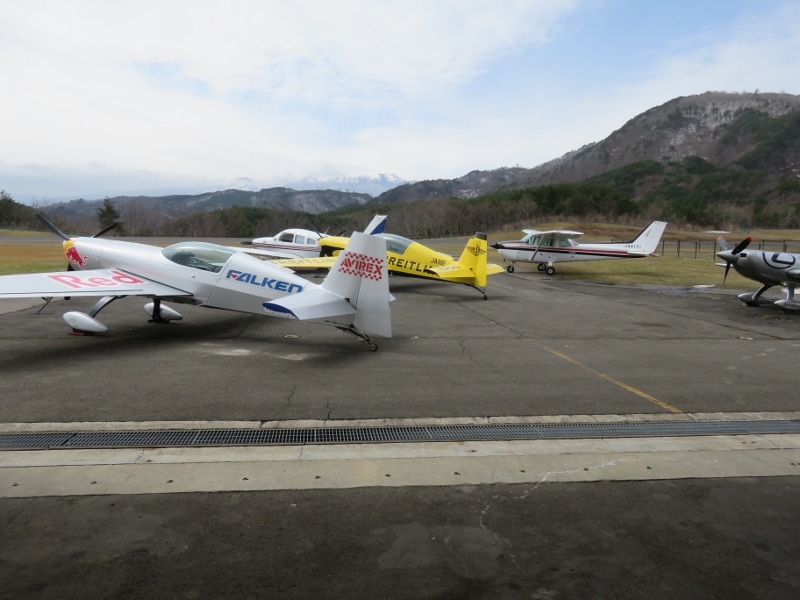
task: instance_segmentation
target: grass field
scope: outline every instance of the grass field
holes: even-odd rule
[[[669,286],[722,285],[724,269],[716,265],[715,257],[710,252],[702,258],[694,259],[690,251],[680,258],[673,256],[668,252],[668,256],[626,260],[606,260],[556,264],[556,278],[561,278],[618,283],[669,285]],[[53,241],[25,239],[32,236],[42,236],[42,232],[0,230],[0,275],[65,270],[66,260],[61,252],[61,245],[55,237]],[[585,232],[580,241],[611,241],[632,238],[642,227],[584,223],[554,223],[536,223],[536,229],[551,229],[559,226]],[[458,257],[470,236],[421,241],[439,251]],[[795,240],[800,244],[800,231],[754,230],[749,233],[755,241]],[[679,239],[688,243],[696,241],[713,242],[718,233],[668,230],[663,238],[667,241]],[[758,284],[740,276],[731,269],[726,283],[727,287],[748,289]],[[489,234],[489,243],[523,237],[520,231]],[[535,264],[516,263],[516,274],[529,272],[534,276],[548,277],[537,271]],[[506,266],[496,251],[490,248],[489,261]],[[749,234],[735,233],[726,236],[734,243]]]

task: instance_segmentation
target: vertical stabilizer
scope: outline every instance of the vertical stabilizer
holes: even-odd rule
[[[637,236],[631,243],[640,245],[640,248],[636,248],[636,252],[640,252],[646,254],[653,254],[656,250],[667,225],[665,222],[654,221]]]
[[[486,233],[476,232],[475,236],[469,240],[458,261],[459,265],[471,269],[475,275],[475,281],[473,285],[484,287],[486,285],[487,279],[487,260],[488,246]]]
[[[353,323],[356,328],[365,333],[390,338],[391,334],[390,301],[387,264],[386,240],[378,236],[354,232],[346,247],[339,255],[325,280],[320,287],[325,290],[347,299],[356,310]]]

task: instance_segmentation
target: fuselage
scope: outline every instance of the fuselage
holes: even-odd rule
[[[440,279],[440,276],[429,270],[438,267],[452,265],[458,262],[449,255],[435,251],[419,243],[398,235],[382,233],[376,235],[386,240],[387,254],[387,267],[392,274],[425,278]],[[323,255],[334,256],[347,245],[349,238],[329,236],[319,240]]]
[[[552,240],[546,240],[540,245],[538,240],[526,237],[521,240],[500,242],[493,244],[503,259],[514,262],[526,262],[551,264],[556,262],[597,260],[627,258],[640,258],[647,255],[636,249],[634,244],[579,244],[572,239]]]
[[[749,250],[734,254],[729,250],[717,253],[718,257],[733,265],[736,272],[743,276],[761,283],[772,285],[793,285],[800,284],[800,255],[782,252],[771,252],[760,250]]]
[[[285,254],[296,256],[300,258],[309,258],[319,256],[320,250],[319,242],[320,236],[318,233],[303,229],[287,229],[271,237],[263,237],[252,240],[252,247],[258,249],[274,251]]]
[[[171,297],[171,301],[259,314],[265,314],[262,303],[318,286],[296,275],[290,270],[225,247],[202,242],[182,242],[165,248],[123,241],[92,238],[78,238],[64,242],[65,254],[75,272],[67,275],[76,277],[77,285],[91,287],[91,282],[80,275],[80,271],[95,269],[117,269],[144,279],[163,284],[190,294]]]

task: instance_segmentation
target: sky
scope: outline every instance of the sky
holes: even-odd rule
[[[394,174],[406,180],[454,178],[475,170],[514,166],[533,167],[607,136],[634,116],[676,97],[712,91],[800,93],[800,0],[132,0],[0,0],[0,187],[16,200],[34,204],[81,197],[88,199],[134,194],[195,193],[228,188],[237,178],[246,177],[266,187],[306,176]]]

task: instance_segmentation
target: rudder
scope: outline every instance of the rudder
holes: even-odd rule
[[[461,266],[471,269],[475,275],[475,281],[474,285],[482,287],[486,285],[487,279],[487,259],[488,249],[487,234],[480,232],[476,232],[475,236],[468,241],[458,261]]]

